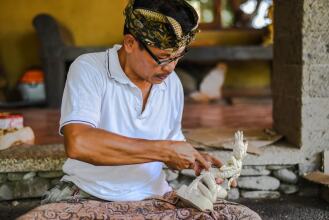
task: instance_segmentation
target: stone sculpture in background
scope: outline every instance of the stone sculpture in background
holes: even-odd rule
[[[213,205],[217,199],[222,199],[226,197],[227,193],[226,189],[230,189],[230,186],[233,180],[238,178],[241,172],[242,166],[242,160],[246,155],[248,143],[243,141],[243,131],[237,131],[234,135],[234,139],[233,154],[230,160],[224,165],[218,169],[214,169],[210,171],[204,171],[188,186],[184,185],[179,188],[177,192],[178,197],[188,205],[190,205],[202,211],[209,210],[213,210]],[[227,180],[227,186],[223,187],[219,185],[217,185],[216,180],[217,177]]]
[[[222,97],[222,88],[225,80],[225,76],[227,71],[227,65],[224,63],[218,63],[215,68],[212,69],[205,77],[202,81],[200,85],[200,90],[196,92],[191,93],[190,97],[194,100],[197,101],[201,101],[206,102],[214,100],[219,99]]]
[[[3,150],[15,145],[23,144],[34,144],[34,140],[35,138],[33,130],[29,127],[23,127],[25,128],[16,129],[18,128],[10,129],[0,129],[0,150]]]
[[[23,122],[23,116],[19,114],[14,114],[6,112],[0,112],[0,150],[3,150],[15,145],[26,143],[24,144],[33,144],[35,139],[35,136],[33,130],[29,127],[24,127]]]

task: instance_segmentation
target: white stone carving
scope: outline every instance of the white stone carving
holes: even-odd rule
[[[178,197],[182,199],[185,202],[202,211],[207,210],[213,210],[213,203],[216,202],[217,198],[225,198],[227,194],[226,188],[229,189],[231,184],[234,179],[237,179],[241,172],[242,166],[242,161],[246,154],[247,150],[247,142],[243,143],[243,132],[237,131],[234,136],[233,154],[230,160],[223,166],[215,172],[213,173],[209,171],[204,171],[188,186],[185,185],[181,186],[177,192]],[[216,177],[224,179],[228,179],[227,185],[225,188],[219,185],[216,184]]]
[[[22,128],[0,129],[0,150],[3,150],[8,148],[14,145],[25,143],[28,144],[33,144],[34,142],[35,137],[33,131],[30,127],[24,127]]]

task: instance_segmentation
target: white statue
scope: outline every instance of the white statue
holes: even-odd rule
[[[220,99],[222,96],[222,88],[224,84],[226,72],[227,72],[227,65],[224,63],[218,63],[205,77],[202,81],[200,85],[200,90],[192,93],[191,92],[190,96],[193,100],[203,102],[207,102],[213,100]]]
[[[35,136],[33,130],[29,127],[24,127],[22,128],[14,128],[4,129],[0,129],[0,150],[3,150],[15,145],[26,143],[24,144],[34,144]]]
[[[233,156],[231,158],[227,163],[220,168],[218,173],[216,173],[216,177],[218,177],[224,179],[229,179],[228,184],[228,189],[230,189],[231,182],[235,179],[237,179],[240,175],[242,167],[242,161],[246,154],[247,150],[248,142],[244,143],[243,140],[243,132],[241,131],[237,131],[234,136]]]
[[[233,155],[229,161],[219,169],[215,170],[214,174],[209,171],[204,171],[188,186],[184,185],[179,188],[177,192],[178,197],[187,203],[197,208],[202,211],[207,210],[213,210],[213,203],[215,203],[218,198],[224,198],[228,195],[226,189],[216,183],[215,177],[224,179],[228,179],[228,184],[226,188],[229,189],[231,184],[233,180],[238,178],[241,172],[242,166],[242,161],[245,156],[247,151],[247,147],[248,143],[243,141],[243,131],[237,131],[234,136]]]

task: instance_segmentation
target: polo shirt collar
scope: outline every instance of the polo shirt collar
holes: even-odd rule
[[[120,64],[118,54],[118,50],[123,46],[121,45],[114,45],[113,48],[108,49],[106,53],[107,65],[108,73],[110,78],[112,78],[118,82],[123,84],[127,84],[133,87],[137,86],[132,82],[131,81],[124,72]],[[163,83],[158,84],[154,84],[151,86],[158,88],[162,90],[165,90],[167,86],[169,77],[162,82]]]

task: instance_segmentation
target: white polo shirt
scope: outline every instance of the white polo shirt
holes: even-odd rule
[[[184,99],[182,86],[178,77],[173,71],[162,83],[153,85],[145,108],[142,113],[143,100],[141,90],[130,81],[123,71],[120,65],[117,52],[121,45],[116,45],[105,52],[85,54],[77,58],[70,67],[63,96],[61,111],[60,128],[70,123],[81,123],[129,137],[153,140],[185,140],[181,130],[181,122]],[[133,165],[113,166],[97,166],[77,160],[67,159],[62,169],[66,174],[62,180],[72,182],[80,188],[93,196],[110,201],[134,201],[157,195],[162,195],[171,190],[162,172],[163,162],[153,162]]]

